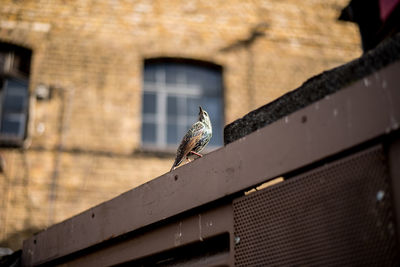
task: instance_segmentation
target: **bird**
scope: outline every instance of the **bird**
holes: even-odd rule
[[[209,142],[212,136],[212,127],[209,115],[200,105],[199,108],[199,113],[198,122],[194,123],[184,136],[177,150],[176,157],[174,162],[170,171],[174,170],[174,169],[180,165],[186,156],[186,160],[190,154],[196,155],[202,157],[200,153]]]

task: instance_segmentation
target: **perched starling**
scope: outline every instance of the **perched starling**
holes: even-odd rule
[[[171,169],[171,171],[181,163],[185,156],[187,159],[189,155],[192,154],[202,157],[200,153],[203,149],[209,142],[212,136],[212,128],[210,119],[208,113],[199,106],[200,111],[199,112],[199,117],[197,122],[193,124],[183,138],[178,148],[176,158],[174,163]]]

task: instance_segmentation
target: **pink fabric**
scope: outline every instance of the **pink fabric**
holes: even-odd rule
[[[380,12],[380,17],[383,22],[386,21],[386,20],[394,9],[400,2],[400,0],[379,0]]]

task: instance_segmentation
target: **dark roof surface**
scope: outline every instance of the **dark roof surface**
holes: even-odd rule
[[[375,72],[380,69],[400,59],[400,34],[398,34],[386,40],[374,49],[368,52],[359,58],[348,63],[322,73],[307,80],[302,86],[263,106],[247,114],[243,117],[225,126],[224,131],[224,141],[225,145],[230,143],[278,120],[284,117],[321,99],[326,96],[344,88],[356,81]]]

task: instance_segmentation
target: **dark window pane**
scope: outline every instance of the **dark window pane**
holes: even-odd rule
[[[222,95],[222,91],[221,89],[222,85],[221,74],[215,71],[211,72],[209,72],[205,75],[204,79],[203,84],[205,91],[205,95],[214,96],[220,96]]]
[[[28,98],[28,83],[22,80],[18,80],[14,78],[8,78],[5,82],[3,100],[1,126],[1,134],[11,135],[22,138],[24,133],[25,128],[27,108]]]
[[[189,128],[188,126],[186,129],[186,124],[184,124],[181,122],[180,121],[177,125],[177,142],[176,144],[180,143],[180,142],[186,133]]]
[[[142,109],[144,114],[155,114],[156,112],[156,97],[155,93],[151,93],[145,92],[143,94],[143,104]]]
[[[177,132],[178,132],[178,128],[177,124],[173,124],[169,123],[167,125],[167,143],[170,144],[176,144],[180,141]]]
[[[182,75],[180,67],[176,64],[171,63],[165,65],[166,83],[169,84],[176,84],[178,81],[178,77]]]
[[[177,116],[168,116],[167,119],[167,123],[172,123],[177,124],[179,121],[179,117]]]
[[[209,145],[212,146],[218,146],[222,145],[223,141],[222,133],[222,129],[219,127],[213,127],[213,135],[210,141]]]
[[[16,136],[19,136],[22,131],[21,132],[21,127],[24,125],[19,121],[21,120],[14,120],[11,118],[9,118],[6,116],[2,118],[1,129],[1,133],[4,134]]]
[[[156,80],[156,74],[155,76],[156,68],[155,69],[154,65],[148,64],[145,66],[144,73],[144,81],[151,82],[155,82]]]
[[[168,117],[173,116],[177,116],[178,114],[178,102],[176,97],[172,96],[168,96],[167,99],[167,113]]]
[[[214,97],[215,98],[207,97],[208,98],[203,98],[203,106],[204,108],[208,113],[210,117],[213,129],[213,136],[210,142],[211,147],[212,146],[218,146],[222,145],[223,141],[223,117],[222,100],[223,99]]]
[[[207,71],[201,68],[195,67],[193,68],[188,69],[190,83],[195,84],[203,88],[205,87],[205,85],[207,82],[205,78],[206,78],[206,73]]]
[[[5,85],[4,95],[3,102],[3,112],[23,113],[26,109],[28,94],[28,86],[27,82],[11,78],[6,80]]]
[[[3,112],[13,112],[20,113],[24,111],[25,107],[25,97],[21,96],[16,96],[18,95],[12,96],[14,95],[9,95],[5,97],[4,102]]]
[[[199,78],[200,74],[198,70],[198,69],[195,68],[189,65],[187,65],[185,71],[187,76],[187,80],[189,84],[202,85],[200,84],[200,80]]]
[[[204,85],[203,90],[203,95],[207,97],[222,97],[221,89],[221,85],[217,86],[215,86],[210,83],[206,84],[208,85]]]
[[[6,80],[6,84],[7,94],[15,94],[27,96],[28,88],[28,84],[26,81],[14,79],[15,78],[10,78]]]
[[[202,102],[200,98],[190,97],[187,98],[186,111],[186,115],[188,116],[192,116],[197,118],[199,113],[199,106],[201,106]],[[204,107],[202,106],[202,108],[206,108]]]
[[[222,110],[221,109],[222,105],[221,100],[218,98],[203,98],[203,107],[208,113],[210,115],[211,119],[219,117],[223,114],[221,114]]]
[[[142,138],[143,142],[148,143],[155,143],[156,139],[156,128],[155,124],[147,123],[143,123],[142,128]]]
[[[218,71],[210,69],[206,69],[198,67],[187,67],[188,79],[188,83],[199,86],[203,89],[203,95],[210,96],[221,96],[221,73]]]
[[[223,142],[223,133],[222,124],[218,122],[219,123],[214,122],[213,125],[213,135],[211,140],[210,143],[211,146],[218,146],[222,144]]]

